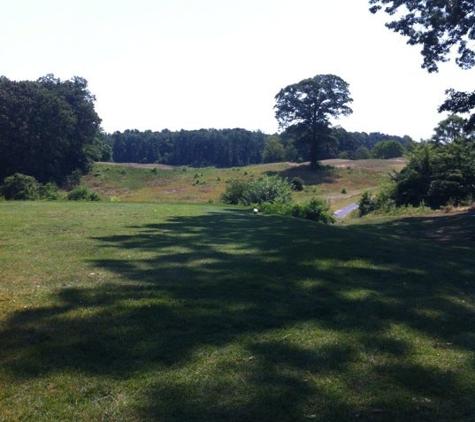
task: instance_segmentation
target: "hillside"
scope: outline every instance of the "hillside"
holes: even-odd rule
[[[245,179],[257,178],[265,175],[277,175],[290,180],[295,177],[300,177],[305,183],[305,189],[301,192],[295,192],[294,199],[298,202],[317,196],[328,200],[334,209],[355,201],[364,189],[376,189],[383,180],[394,170],[399,170],[405,165],[402,159],[386,160],[345,160],[335,159],[323,161],[320,171],[310,171],[308,164],[280,163],[257,165],[224,169],[205,168],[176,167],[148,164],[128,164],[96,163],[92,171],[81,181],[92,189],[100,193],[106,200],[132,202],[194,202],[198,203],[219,202],[221,194],[226,190],[226,182],[232,179]]]

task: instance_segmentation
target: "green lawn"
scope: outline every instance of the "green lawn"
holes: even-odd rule
[[[468,214],[386,220],[369,224],[328,226],[286,217],[250,214],[249,210],[207,204],[197,205],[117,203],[82,203],[0,202],[0,421],[149,421],[172,422],[195,421],[260,421],[287,422],[312,420],[322,422],[361,421],[475,421],[475,218]]]

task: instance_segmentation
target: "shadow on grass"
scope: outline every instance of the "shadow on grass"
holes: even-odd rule
[[[129,227],[130,234],[95,238],[98,247],[116,251],[113,259],[90,262],[94,268],[116,274],[117,281],[92,288],[68,288],[58,292],[56,307],[26,310],[16,313],[0,330],[0,355],[3,368],[19,378],[36,378],[59,372],[82,373],[127,380],[139,373],[156,373],[143,389],[143,397],[134,410],[138,420],[177,421],[296,421],[308,418],[319,421],[364,420],[465,420],[474,414],[475,379],[473,362],[465,362],[475,349],[473,298],[475,274],[472,243],[442,242],[429,235],[450,225],[448,220],[415,219],[371,226],[329,227],[298,220],[233,211],[221,211],[193,217],[171,217],[164,223]],[[436,348],[460,355],[459,367],[451,362],[437,366]],[[457,234],[473,228],[473,223],[460,217]]]
[[[311,167],[309,164],[301,164],[282,171],[269,171],[265,174],[269,176],[278,176],[285,179],[291,180],[294,178],[300,178],[304,181],[306,185],[311,186],[327,183],[328,184],[333,183],[340,177],[337,169],[331,166],[325,165],[319,165],[316,169]]]

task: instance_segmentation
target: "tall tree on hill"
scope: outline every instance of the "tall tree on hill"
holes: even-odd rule
[[[281,128],[290,130],[296,137],[309,145],[309,156],[312,167],[316,167],[319,157],[332,141],[330,126],[330,119],[351,114],[353,110],[347,105],[352,102],[349,91],[349,85],[338,76],[328,74],[326,75],[317,75],[281,89],[276,96],[275,115]]]
[[[385,25],[389,28],[407,37],[409,45],[422,45],[423,67],[430,72],[438,72],[438,63],[448,61],[451,54],[455,53],[457,65],[463,69],[471,69],[475,64],[475,0],[453,0],[369,0],[371,13],[375,13],[384,8],[384,12],[396,18]],[[438,111],[448,111],[454,113],[470,113],[475,107],[475,92],[461,92],[450,89],[446,91],[448,98],[440,107]],[[475,129],[475,113],[467,120],[467,129]]]

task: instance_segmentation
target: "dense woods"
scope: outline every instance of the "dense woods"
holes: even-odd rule
[[[174,165],[229,167],[280,161],[307,161],[309,146],[307,142],[295,138],[291,130],[279,134],[268,135],[261,132],[253,132],[243,129],[201,129],[188,131],[184,130],[174,132],[165,130],[159,132],[131,130],[106,135],[107,142],[111,145],[113,160],[119,162],[156,163]],[[401,137],[379,133],[349,132],[342,128],[335,128],[330,131],[329,141],[320,152],[318,159],[326,159],[340,157],[354,159],[372,157],[371,152],[378,143],[385,141],[395,141],[402,147],[402,153],[414,143],[409,136]]]

